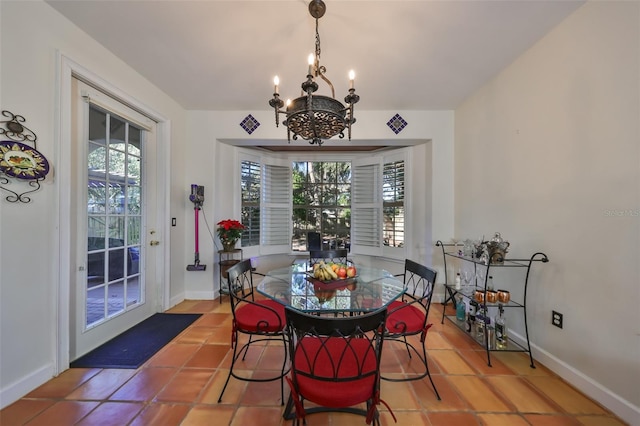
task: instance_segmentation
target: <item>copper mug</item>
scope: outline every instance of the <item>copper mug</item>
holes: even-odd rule
[[[481,290],[476,290],[475,293],[475,300],[479,303],[483,303],[484,301],[484,292]]]
[[[502,303],[508,303],[510,300],[510,292],[506,290],[501,290],[499,289],[497,293],[498,301]]]
[[[493,290],[488,290],[486,295],[487,303],[496,303],[498,300],[498,292],[497,292]]]

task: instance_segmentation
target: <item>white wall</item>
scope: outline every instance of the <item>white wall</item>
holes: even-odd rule
[[[576,12],[456,110],[455,143],[455,228],[457,237],[490,237],[497,230],[511,243],[510,256],[526,256],[542,250],[550,257],[550,263],[535,267],[529,294],[529,324],[535,357],[633,424],[640,424],[640,329],[639,255],[640,251],[640,4],[636,2],[590,2]],[[564,329],[557,329],[550,324],[552,309],[564,313]]]
[[[59,152],[57,106],[58,65],[56,61],[58,51],[171,121],[171,140],[183,141],[185,132],[185,114],[182,108],[47,5],[42,1],[14,2],[1,1],[0,6],[1,51],[2,55],[0,79],[1,95],[0,108],[26,117],[26,125],[38,135],[37,148],[50,160],[52,171],[40,190],[31,195],[32,203],[8,203],[4,198],[8,193],[2,190],[0,194],[0,329],[0,408],[52,377],[56,370],[57,322],[59,241],[57,236],[59,200]],[[172,162],[174,166],[171,209],[177,205],[176,190],[184,187],[182,173],[182,154],[180,150],[172,150]],[[185,251],[181,236],[172,240],[172,252],[181,254]],[[172,292],[183,294],[182,281],[172,280]],[[179,224],[184,224],[186,209],[177,209],[174,215],[179,217]]]

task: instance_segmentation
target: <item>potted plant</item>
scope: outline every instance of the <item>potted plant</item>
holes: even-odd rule
[[[235,246],[237,241],[241,238],[242,232],[246,227],[240,222],[236,220],[231,219],[227,219],[221,221],[217,223],[217,234],[222,244],[224,252],[229,252],[235,250]]]

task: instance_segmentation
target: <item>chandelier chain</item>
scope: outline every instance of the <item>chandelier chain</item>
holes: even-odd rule
[[[320,57],[321,53],[321,48],[319,32],[319,20],[320,19],[316,18],[316,30],[315,28],[316,34],[315,46],[316,62],[316,66],[319,66]]]

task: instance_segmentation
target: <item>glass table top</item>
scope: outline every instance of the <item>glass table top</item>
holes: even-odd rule
[[[401,296],[404,292],[403,282],[385,270],[361,266],[357,266],[357,277],[325,283],[315,279],[307,272],[309,268],[307,263],[300,263],[277,269],[268,272],[265,277],[257,286],[257,291],[261,294],[300,311],[309,312],[364,312],[373,311],[384,307]]]

